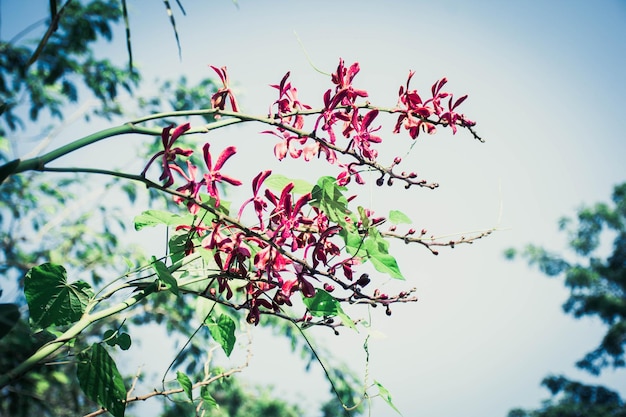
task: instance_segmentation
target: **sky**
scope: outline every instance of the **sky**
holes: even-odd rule
[[[315,66],[328,73],[333,72],[341,56],[347,63],[360,62],[361,70],[354,84],[369,91],[371,103],[390,107],[396,104],[398,87],[405,83],[409,69],[416,72],[411,85],[424,93],[439,78],[447,76],[449,91],[470,96],[461,109],[472,120],[485,143],[476,142],[467,132],[422,136],[404,163],[426,179],[440,183],[438,190],[362,187],[358,197],[380,214],[399,208],[413,220],[417,229],[425,228],[438,236],[498,228],[498,232],[473,244],[442,250],[437,257],[418,246],[393,245],[393,249],[407,281],[399,284],[380,276],[380,288],[417,288],[418,303],[394,307],[392,316],[373,310],[369,375],[387,387],[404,416],[452,417],[459,415],[474,417],[504,416],[513,407],[537,407],[549,393],[538,385],[550,373],[606,385],[626,395],[625,372],[605,371],[599,379],[577,370],[573,364],[599,343],[604,329],[597,319],[575,320],[561,312],[567,293],[558,279],[548,279],[519,261],[506,261],[501,253],[507,248],[533,243],[558,251],[566,248],[566,237],[556,230],[559,217],[573,214],[582,204],[608,200],[613,186],[625,180],[626,139],[623,126],[626,55],[626,1],[589,2],[573,0],[511,2],[487,1],[266,1],[212,2],[183,1],[186,17],[172,4],[182,47],[180,60],[169,19],[160,2],[129,1],[134,58],[146,80],[187,76],[191,81],[214,75],[208,65],[227,66],[244,111],[262,115],[276,96],[268,85],[277,83],[288,70],[302,100],[319,107],[324,90],[331,87],[328,77],[312,69],[305,51]],[[251,382],[275,386],[276,391],[313,409],[329,395],[320,368],[305,373],[302,362],[290,353],[285,340],[254,329],[254,360],[242,376]],[[217,146],[238,146],[237,172],[249,178],[269,164],[284,175],[316,181],[324,166],[273,161],[272,141],[257,134],[263,127],[237,127],[211,138]],[[357,335],[344,330],[339,337],[316,332],[336,356],[362,373],[364,330]],[[33,4],[45,15],[47,1],[14,2],[2,2],[2,39],[33,18]],[[385,123],[381,153],[390,161],[395,155],[405,155],[411,139],[391,133],[393,121]],[[79,123],[68,127],[59,142],[90,133],[96,126]],[[127,58],[121,28],[116,43],[102,46],[101,53]],[[373,416],[394,415],[381,400],[374,401]],[[145,343],[143,357],[160,354]],[[366,317],[366,310],[352,310],[352,316]]]

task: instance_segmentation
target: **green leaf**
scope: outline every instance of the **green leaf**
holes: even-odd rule
[[[388,390],[381,384],[377,381],[374,381],[374,384],[378,387],[379,391],[379,394],[385,402],[399,414],[402,415],[402,414],[396,407],[393,403],[392,400],[391,396]]]
[[[386,273],[392,277],[392,278],[404,280],[405,279],[398,266],[395,258],[388,253],[389,242],[381,236],[379,232],[374,228],[370,228],[369,235],[365,240],[363,246],[367,252],[368,256],[376,270],[380,272]]]
[[[303,296],[303,302],[312,315],[318,317],[339,317],[343,324],[355,330],[357,330],[353,320],[344,312],[339,302],[331,295],[327,292],[321,289],[317,289],[315,295],[309,298]]]
[[[177,280],[172,276],[167,267],[163,262],[158,260],[153,256],[152,257],[153,267],[158,277],[172,293],[178,296],[179,295],[178,286]]]
[[[184,258],[185,254],[185,249],[188,238],[188,233],[183,233],[185,234],[180,234],[172,236],[169,241],[168,246],[169,246],[170,256],[172,263],[175,263]]]
[[[217,212],[228,216],[230,213],[231,202],[221,198],[219,207],[216,208]],[[216,199],[207,194],[202,193],[200,196],[201,201],[207,205],[215,208],[216,203]],[[201,209],[197,216],[204,219],[205,223],[209,222],[210,220],[215,219],[215,215],[214,215],[206,210]]]
[[[369,228],[370,222],[370,220],[367,215],[364,208],[362,206],[358,206],[358,211],[359,215],[362,225],[362,227],[366,229]]]
[[[10,332],[10,331],[15,325],[18,321],[20,317],[19,307],[15,304],[4,303],[0,305],[0,339]]]
[[[130,335],[126,333],[121,333],[117,338],[117,345],[123,350],[127,350],[131,347],[132,341]]]
[[[115,346],[117,337],[116,336],[116,330],[111,329],[107,329],[103,335],[103,341],[106,343],[110,346]]]
[[[177,380],[187,395],[190,401],[193,401],[192,390],[192,385],[191,381],[187,375],[179,371],[177,371]]]
[[[410,218],[406,215],[400,211],[396,210],[391,210],[389,214],[389,218],[390,222],[397,225],[398,224],[411,224],[412,222]]]
[[[205,405],[206,406],[215,408],[219,408],[219,406],[214,398],[210,395],[209,391],[208,386],[204,385],[201,387],[200,394],[202,399]]]
[[[132,343],[130,336],[126,333],[118,334],[118,330],[108,329],[103,336],[103,341],[110,346],[119,346],[123,350],[128,350]]]
[[[79,353],[79,361],[77,367],[77,376],[80,386],[83,391],[89,398],[108,410],[115,417],[123,417],[125,412],[126,389],[124,385],[123,379],[117,368],[115,363],[106,350],[101,344],[95,343],[85,352]]]
[[[235,332],[235,322],[228,316],[222,313],[216,322],[215,318],[210,318],[206,323],[211,335],[216,342],[220,344],[225,354],[229,357],[234,347],[236,341]]]
[[[344,218],[351,213],[348,207],[348,200],[342,193],[348,189],[346,187],[338,186],[335,178],[328,176],[318,178],[318,181],[311,192],[312,198],[310,205],[318,208],[326,214],[329,219],[337,223],[343,227],[347,227],[348,224]]]
[[[33,268],[26,274],[24,290],[29,309],[30,317],[32,324],[43,328],[53,325],[61,325],[73,323],[80,319],[89,301],[95,295],[89,284],[83,281],[77,281],[71,284],[67,284],[67,273],[64,266],[48,263]]]
[[[367,257],[367,252],[364,247],[364,235],[362,235],[357,232],[352,232],[344,228],[339,233],[343,240],[346,245],[346,250],[350,255],[363,258]]]
[[[289,183],[293,183],[294,187],[292,190],[293,193],[303,195],[311,192],[314,187],[313,185],[306,181],[297,179],[290,179],[282,175],[278,174],[271,174],[264,182],[265,186],[275,191],[282,191]]]
[[[395,258],[391,255],[378,252],[379,253],[371,254],[370,258],[369,258],[376,270],[383,273],[386,273],[393,278],[402,280],[406,279],[402,274],[398,266]]]
[[[138,231],[145,227],[151,227],[163,224],[167,226],[177,226],[183,224],[190,224],[193,220],[193,216],[191,215],[182,216],[165,211],[157,210],[147,210],[134,218],[134,228]]]

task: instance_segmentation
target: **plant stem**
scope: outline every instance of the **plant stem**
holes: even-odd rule
[[[81,332],[94,323],[98,321],[111,316],[127,309],[131,307],[155,292],[160,290],[159,286],[155,285],[148,285],[125,300],[110,307],[95,312],[90,314],[88,313],[94,306],[86,307],[86,312],[80,320],[75,323],[66,331],[54,340],[42,346],[32,355],[20,364],[8,372],[0,376],[0,388],[5,386],[16,380],[69,342],[78,336]],[[199,254],[192,254],[180,260],[168,268],[171,273],[192,261],[199,258]]]
[[[47,357],[55,352],[77,336],[86,328],[95,322],[124,310],[130,307],[143,299],[156,290],[156,286],[152,287],[148,287],[130,297],[124,301],[108,308],[97,312],[93,314],[84,316],[60,336],[40,348],[26,360],[10,371],[0,376],[0,388],[4,387],[21,376],[26,373]]]

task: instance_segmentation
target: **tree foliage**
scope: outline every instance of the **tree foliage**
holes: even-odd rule
[[[122,17],[122,10],[118,0],[101,0],[88,2],[70,1],[63,4],[62,10],[53,10],[47,23],[49,30],[40,42],[34,44],[21,41],[30,28],[26,29],[10,40],[0,43],[0,114],[10,130],[25,126],[23,119],[16,110],[27,102],[29,120],[37,120],[44,108],[54,117],[61,118],[65,104],[77,102],[80,90],[86,87],[100,102],[99,114],[109,117],[122,111],[114,101],[121,88],[131,92],[140,80],[138,73],[131,68],[117,65],[109,59],[96,56],[94,45],[103,40],[111,40],[113,36],[113,27]],[[56,0],[50,5],[57,5]]]
[[[604,368],[625,368],[626,326],[626,182],[614,187],[611,203],[600,203],[580,208],[575,219],[564,217],[559,222],[559,229],[568,235],[568,244],[571,254],[562,255],[535,245],[527,245],[519,254],[549,277],[563,277],[565,286],[571,291],[569,297],[563,305],[563,310],[576,318],[593,317],[600,319],[607,329],[598,347],[585,355],[576,365],[594,375],[599,375]],[[619,394],[601,386],[586,385],[561,376],[545,378],[543,384],[551,391],[553,398],[540,409],[534,411],[512,410],[508,417],[579,416],[626,416],[626,407]],[[509,249],[505,255],[511,259],[519,253],[514,249]]]
[[[607,327],[607,331],[599,346],[577,363],[579,367],[597,375],[606,367],[620,368],[626,366],[624,349],[626,345],[626,183],[615,186],[612,197],[612,204],[600,203],[579,209],[576,219],[564,218],[559,221],[559,228],[569,236],[569,246],[572,252],[570,257],[563,256],[534,245],[529,245],[520,253],[531,265],[535,265],[548,276],[564,276],[564,286],[570,289],[570,296],[563,306],[563,310],[577,318],[588,316],[599,318]],[[508,257],[515,257],[515,249],[507,252]],[[606,253],[608,244],[612,247],[610,253]]]
[[[538,410],[513,409],[508,413],[508,417],[621,417],[626,416],[626,407],[618,393],[599,385],[589,385],[574,381],[562,376],[549,376],[542,381],[542,385],[548,389],[553,397],[545,402]]]

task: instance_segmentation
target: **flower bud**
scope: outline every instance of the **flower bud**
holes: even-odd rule
[[[382,176],[376,180],[376,184],[379,186],[382,186],[384,183],[384,176]]]
[[[332,285],[328,283],[324,283],[323,287],[325,291],[330,292],[334,291],[335,287]]]
[[[398,156],[394,158],[393,164],[396,165],[400,164],[401,162],[401,158]]]
[[[374,226],[384,222],[387,219],[384,217],[376,217],[371,219],[371,224]]]
[[[356,285],[363,287],[367,286],[370,283],[370,279],[368,274],[367,273],[363,273],[356,282]]]

